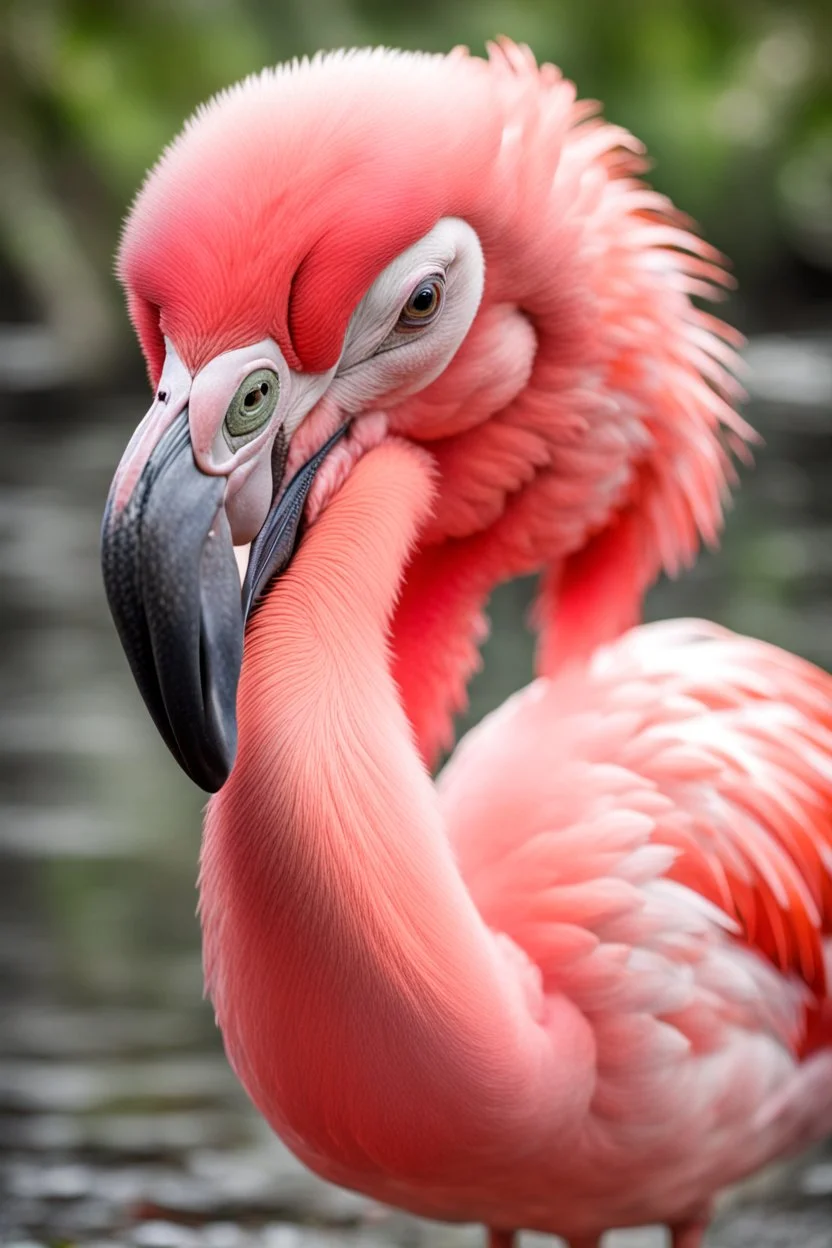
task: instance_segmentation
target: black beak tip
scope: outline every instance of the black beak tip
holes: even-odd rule
[[[159,732],[182,769],[203,790],[216,793],[225,783],[234,765],[237,747],[236,694],[242,660],[243,630],[239,580],[230,531],[223,507],[225,479],[204,475],[193,460],[186,408],[163,436],[148,461],[127,505],[116,515],[109,499],[102,529],[102,569],[109,606],[136,683]]]
[[[193,782],[206,793],[213,794],[221,790],[230,776],[236,758],[236,740],[233,747],[225,757],[221,758],[198,760],[188,760],[182,757],[177,758],[182,768]]]

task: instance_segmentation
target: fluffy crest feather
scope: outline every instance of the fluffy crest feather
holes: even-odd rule
[[[272,335],[293,367],[323,372],[337,360],[350,315],[375,277],[397,255],[429,230],[442,215],[467,215],[499,147],[501,131],[500,103],[488,93],[483,62],[471,61],[468,68],[442,57],[381,50],[325,55],[253,76],[220,94],[198,110],[149,175],[132,208],[123,237],[117,269],[127,291],[129,308],[154,377],[162,363],[162,333],[172,337],[185,363],[194,370],[219,353]]]

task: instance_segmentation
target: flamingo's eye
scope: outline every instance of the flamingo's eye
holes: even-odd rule
[[[435,320],[442,308],[445,292],[445,280],[442,274],[434,274],[420,282],[413,291],[402,309],[396,327],[398,331],[410,332],[424,328]]]
[[[279,395],[279,379],[276,373],[266,368],[261,368],[249,375],[240,385],[226,412],[224,426],[226,440],[233,449],[251,439],[271,417],[276,407]]]

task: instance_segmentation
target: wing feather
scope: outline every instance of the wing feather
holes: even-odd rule
[[[741,945],[763,957],[785,976],[802,982],[817,1006],[827,994],[822,939],[832,926],[832,678],[791,654],[703,622],[681,621],[636,628],[591,659],[529,686],[465,738],[439,780],[439,790],[461,869],[487,922],[512,938],[540,966],[547,987],[568,992],[590,1011],[618,993],[629,993],[633,1009],[658,989],[667,957],[677,967],[714,939]],[[622,980],[621,948],[631,954]],[[581,930],[598,938],[582,946]],[[636,974],[633,953],[640,950],[641,963]]]

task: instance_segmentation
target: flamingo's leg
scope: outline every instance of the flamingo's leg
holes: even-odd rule
[[[495,1230],[488,1231],[488,1248],[515,1248],[515,1232]],[[601,1248],[601,1237],[592,1236],[579,1239],[572,1239],[568,1241],[568,1248]],[[683,1244],[681,1248],[688,1248],[688,1244]],[[690,1248],[697,1248],[693,1244]]]
[[[671,1228],[671,1238],[672,1248],[704,1248],[705,1235],[710,1221],[710,1216],[704,1216],[695,1220],[677,1225]]]

